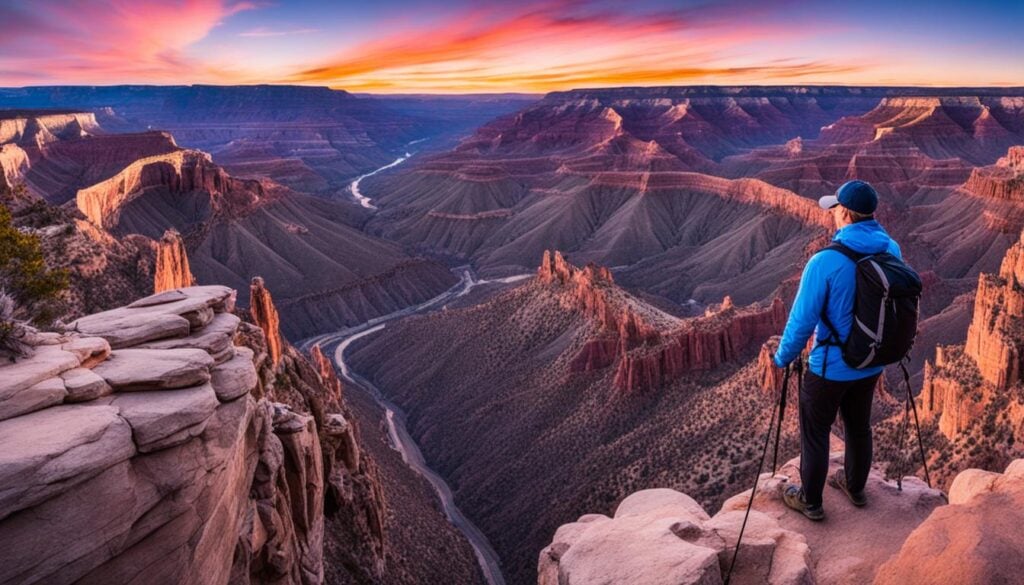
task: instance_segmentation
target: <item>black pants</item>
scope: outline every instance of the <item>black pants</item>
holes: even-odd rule
[[[838,412],[842,415],[845,431],[845,472],[849,489],[853,492],[864,490],[872,459],[872,436],[870,422],[872,399],[878,375],[858,380],[842,382],[824,379],[809,371],[805,375],[804,383],[800,396],[801,465],[801,478],[807,504],[816,506],[821,504],[829,463],[829,440],[832,425]]]

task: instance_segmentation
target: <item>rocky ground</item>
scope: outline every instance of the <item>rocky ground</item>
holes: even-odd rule
[[[855,508],[839,490],[826,486],[825,499],[826,520],[814,523],[782,504],[781,491],[799,477],[798,458],[784,465],[777,474],[762,475],[730,583],[810,584],[983,583],[1017,583],[1022,567],[1019,552],[1024,542],[1018,529],[1024,497],[1024,460],[1016,460],[1002,474],[969,469],[959,475],[948,495],[928,487],[919,478],[904,478],[902,491],[873,471],[865,488],[869,502],[865,508]],[[538,563],[539,585],[555,585],[568,582],[621,584],[642,582],[649,585],[720,584],[728,573],[751,491],[732,496],[713,517],[687,495],[670,489],[651,489],[632,494],[620,503],[613,516],[589,514],[559,528],[550,545],[541,552]],[[841,467],[841,453],[833,454],[832,472]]]
[[[422,508],[430,493],[409,497],[398,508],[388,504],[374,455],[364,450],[357,423],[330,362],[315,347],[310,361],[281,338],[270,297],[258,279],[252,286],[253,304],[264,309],[248,324],[234,314],[235,292],[225,287],[207,286],[168,290],[121,307],[76,319],[61,334],[25,330],[29,354],[0,366],[0,520],[0,583],[215,583],[336,584],[413,583],[436,568],[450,575],[477,576],[473,554],[437,509]],[[435,534],[432,544],[447,542],[447,549],[389,549],[410,539],[388,537],[389,524]]]

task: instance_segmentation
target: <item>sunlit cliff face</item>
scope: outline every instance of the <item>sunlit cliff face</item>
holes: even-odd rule
[[[1007,23],[1024,8],[981,2],[915,12],[910,5],[895,7],[872,2],[808,9],[803,3],[734,1],[706,3],[642,0],[628,4],[598,0],[567,0],[511,4],[480,1],[391,0],[372,7],[344,2],[255,2],[232,0],[181,0],[174,2],[111,0],[86,0],[74,3],[46,0],[7,2],[0,9],[5,34],[0,35],[0,85],[154,83],[291,83],[325,85],[372,92],[552,91],[571,88],[640,85],[829,83],[833,84],[1024,85],[1024,65],[1013,59],[1024,47]],[[918,14],[913,28],[895,27],[909,13]]]

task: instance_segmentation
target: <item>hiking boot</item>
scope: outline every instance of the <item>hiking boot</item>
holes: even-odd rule
[[[784,502],[788,507],[801,513],[812,521],[821,521],[826,517],[822,505],[814,506],[808,505],[805,499],[805,495],[802,488],[798,486],[792,485],[787,487],[783,494],[783,498]]]
[[[845,473],[844,469],[839,469],[830,477],[828,482],[831,486],[841,490],[845,493],[853,505],[857,507],[863,507],[868,503],[864,491],[856,492],[851,492],[847,485]]]

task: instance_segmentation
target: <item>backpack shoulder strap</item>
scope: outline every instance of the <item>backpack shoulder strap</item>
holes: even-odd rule
[[[821,252],[827,250],[831,250],[839,252],[855,263],[859,262],[862,258],[869,256],[869,254],[858,253],[844,244],[837,242],[832,242],[831,244],[818,251]]]

